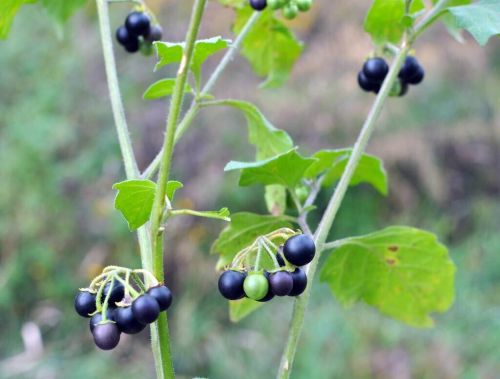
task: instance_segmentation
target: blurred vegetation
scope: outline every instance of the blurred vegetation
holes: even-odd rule
[[[113,208],[113,183],[124,178],[110,110],[94,10],[89,4],[62,32],[35,6],[26,7],[15,21],[10,39],[0,43],[0,295],[0,378],[122,378],[125,371],[130,378],[154,377],[147,335],[126,339],[114,353],[100,353],[93,348],[86,324],[72,312],[73,294],[107,263],[139,266],[138,249],[123,220]],[[438,26],[417,46],[419,58],[427,69],[427,80],[404,99],[393,99],[386,109],[370,151],[384,157],[391,182],[390,196],[384,199],[368,188],[360,187],[350,191],[332,233],[339,237],[364,233],[395,223],[419,226],[436,232],[450,247],[451,254],[458,267],[456,304],[449,313],[438,317],[435,329],[415,330],[388,319],[363,305],[342,310],[322,284],[315,287],[294,378],[418,379],[497,378],[500,371],[500,234],[500,174],[500,45],[497,38],[484,51],[469,40],[464,46],[453,41]],[[357,89],[355,75],[371,46],[360,25],[368,4],[317,0],[316,11],[296,21],[294,25],[307,46],[290,82],[277,91],[258,91],[258,82],[243,59],[236,60],[216,90],[222,96],[254,100],[275,124],[288,130],[305,151],[351,145],[373,98]],[[216,291],[215,259],[208,255],[209,247],[223,224],[187,218],[174,222],[167,241],[167,284],[174,288],[176,298],[171,313],[175,362],[181,378],[204,376],[214,378],[273,378],[286,335],[291,308],[290,300],[275,301],[240,324],[230,325],[225,304]],[[265,211],[259,189],[236,189],[236,176],[223,174],[222,169],[227,160],[251,157],[241,114],[223,109],[204,111],[180,145],[175,157],[175,177],[186,183],[179,200],[205,210],[228,205],[232,211]],[[165,102],[144,102],[140,96],[150,83],[167,72],[152,73],[154,59],[128,55],[118,53],[119,71],[140,164],[144,167],[157,151],[164,123]],[[189,5],[180,1],[150,1],[150,5],[159,12],[168,40],[181,40]],[[231,13],[211,1],[202,35],[229,35]],[[113,9],[114,26],[118,26],[128,7],[116,4]]]

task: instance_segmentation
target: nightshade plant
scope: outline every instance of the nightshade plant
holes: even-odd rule
[[[415,327],[433,326],[432,314],[446,311],[453,302],[455,269],[446,249],[432,233],[406,226],[391,226],[371,234],[330,241],[328,236],[349,186],[367,182],[382,195],[388,194],[387,177],[381,160],[364,152],[384,105],[390,96],[400,96],[403,92],[402,85],[419,83],[424,77],[415,64],[413,49],[419,37],[435,22],[443,21],[453,36],[457,37],[464,28],[482,45],[500,32],[500,2],[496,0],[431,0],[373,0],[364,24],[374,43],[374,51],[366,53],[369,58],[377,57],[376,78],[367,89],[378,93],[353,148],[320,151],[304,157],[285,130],[276,129],[254,105],[240,100],[214,99],[211,92],[215,84],[238,51],[249,61],[258,76],[266,77],[262,89],[284,85],[303,47],[281,17],[291,18],[315,5],[309,0],[252,1],[253,10],[247,0],[218,0],[222,5],[234,8],[236,17],[234,24],[235,41],[219,38],[199,39],[198,34],[208,0],[194,0],[185,40],[181,43],[154,42],[158,60],[156,69],[173,64],[178,65],[177,75],[152,84],[144,94],[145,99],[170,97],[164,144],[158,155],[144,172],[139,172],[133,152],[120,93],[113,49],[113,32],[109,22],[110,3],[125,0],[96,0],[110,97],[127,179],[115,185],[116,195],[115,207],[122,213],[131,230],[137,231],[142,262],[142,269],[110,267],[76,298],[77,312],[85,316],[92,314],[100,320],[93,326],[95,342],[104,349],[113,348],[119,341],[119,332],[107,310],[113,289],[105,289],[106,281],[123,283],[126,293],[137,292],[134,297],[144,313],[131,309],[132,314],[141,313],[142,325],[158,318],[151,326],[152,346],[158,378],[175,378],[166,313],[158,311],[168,308],[166,299],[152,300],[152,294],[140,294],[164,280],[164,232],[170,218],[185,215],[214,218],[230,222],[213,245],[212,252],[218,256],[217,269],[226,270],[219,282],[219,290],[229,299],[230,318],[236,322],[262,306],[275,295],[295,296],[288,336],[277,375],[279,379],[290,378],[310,296],[321,256],[326,258],[319,272],[320,281],[327,284],[338,301],[345,305],[363,301],[386,315]],[[177,142],[193,124],[201,109],[218,106],[237,108],[246,116],[249,141],[256,149],[255,160],[251,162],[232,161],[225,166],[225,171],[239,171],[239,186],[264,186],[268,214],[256,214],[247,209],[230,215],[228,210],[204,211],[176,208],[175,194],[183,185],[170,177],[173,151]],[[0,37],[6,36],[16,10],[27,0],[7,0],[0,5]],[[84,0],[67,0],[60,4],[46,0],[41,3],[58,19],[65,20]],[[309,226],[308,215],[314,208],[319,191],[332,189],[333,193],[326,208],[316,210],[323,215],[315,231]],[[202,77],[202,65],[209,56],[224,49],[226,54],[206,82]],[[155,18],[142,0],[130,0],[131,10]],[[136,282],[139,288],[129,285],[129,279],[139,273],[144,276]],[[183,104],[187,97],[192,97],[191,103],[183,114]],[[285,246],[296,238],[308,238],[293,246]],[[287,212],[287,199],[294,203],[295,211]],[[145,30],[139,37],[139,42],[149,40]],[[126,46],[128,41],[120,34],[119,41]],[[130,313],[119,316],[130,321]],[[130,50],[138,48],[134,39]],[[102,293],[107,292],[104,303]]]

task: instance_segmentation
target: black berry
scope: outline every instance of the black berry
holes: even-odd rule
[[[312,238],[304,234],[300,234],[292,237],[288,239],[285,243],[283,248],[284,256],[288,262],[296,266],[302,266],[307,264],[311,262],[314,258],[316,249],[315,244]]]
[[[400,81],[400,89],[399,96],[401,97],[405,95],[408,91],[409,89],[409,85],[408,83],[401,80]]]
[[[123,284],[115,280],[113,280],[113,281],[106,284],[104,288],[102,296],[102,300],[104,301],[108,295],[109,294],[111,288],[111,292],[109,296],[109,306],[115,306],[115,303],[123,300],[125,292],[125,289]]]
[[[103,320],[102,313],[98,313],[96,314],[90,318],[89,323],[91,333],[94,329],[96,325],[97,325]],[[108,308],[107,313],[106,311],[107,320],[111,321],[115,321],[115,309],[112,309]]]
[[[92,333],[96,346],[103,350],[111,350],[115,348],[118,344],[120,340],[120,331],[118,327],[115,323],[110,322],[108,323],[96,325]]]
[[[250,6],[255,10],[260,11],[264,10],[267,6],[267,0],[250,0]]]
[[[118,308],[115,313],[115,320],[118,327],[121,332],[128,334],[136,334],[140,332],[145,328],[145,324],[140,323],[134,316],[131,307],[125,307],[121,308]]]
[[[152,43],[152,42],[159,41],[162,39],[163,35],[163,30],[161,26],[159,25],[152,25],[150,28],[149,32],[145,38],[145,40]]]
[[[373,92],[378,93],[380,90],[381,86],[381,82],[377,82],[369,80],[361,70],[358,75],[358,83],[360,87],[364,90],[368,92]]]
[[[300,268],[296,268],[295,272],[290,273],[293,281],[293,287],[290,293],[289,292],[289,296],[298,296],[303,293],[307,286],[307,276],[304,270]]]
[[[261,299],[256,301],[263,302],[267,302],[273,299],[275,295],[271,289],[269,286],[267,294]],[[264,274],[264,275],[267,279],[269,282],[270,276],[269,272],[265,271]]]
[[[74,306],[77,313],[81,316],[87,318],[92,316],[89,315],[96,311],[96,296],[86,291],[80,291],[76,296],[74,300]]]
[[[131,42],[133,40],[138,38],[134,36],[132,36],[130,34],[125,26],[120,26],[116,31],[116,38],[119,43],[124,46]]]
[[[131,12],[127,17],[125,22],[125,26],[130,34],[137,36],[144,36],[144,37],[148,35],[150,30],[150,19],[145,13],[141,12]]]
[[[129,42],[128,44],[124,45],[125,50],[130,53],[134,53],[140,50],[140,43],[137,37],[136,38]]]
[[[409,81],[414,75],[418,74],[418,73],[421,68],[421,67],[417,59],[413,56],[407,56],[403,65],[398,75],[400,79],[401,79],[406,82],[410,82]]]
[[[419,67],[415,74],[406,80],[405,82],[409,84],[416,85],[422,82],[425,76],[425,74],[424,70],[420,65]]]
[[[160,308],[158,303],[155,298],[147,294],[144,294],[135,299],[132,304],[132,311],[134,316],[140,323],[145,324],[149,324],[157,320],[160,312]]]
[[[155,298],[158,303],[160,310],[160,311],[164,311],[168,309],[169,308],[171,304],[173,299],[172,294],[169,288],[163,285],[161,286],[153,287],[148,290],[147,293],[154,298]]]
[[[286,263],[284,259],[283,258],[282,253],[282,249],[280,249],[280,253],[279,251],[277,255],[276,253],[276,258],[278,263],[280,267],[282,267],[286,266]]]
[[[290,273],[286,271],[279,271],[271,275],[269,279],[270,287],[273,293],[277,296],[287,296],[291,291],[293,287],[293,279]]]
[[[373,81],[382,82],[385,78],[389,70],[389,66],[384,59],[379,57],[369,59],[364,63],[362,71],[367,79]]]
[[[246,295],[243,288],[243,284],[247,274],[238,271],[228,270],[221,274],[219,278],[218,285],[219,290],[223,297],[229,300],[237,300],[242,298]]]

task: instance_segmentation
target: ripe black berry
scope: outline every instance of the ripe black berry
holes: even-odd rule
[[[250,0],[250,6],[255,10],[260,11],[264,10],[267,6],[267,0]]]
[[[96,325],[92,333],[96,346],[103,350],[111,350],[115,348],[118,344],[120,340],[120,332],[118,326],[112,322]]]
[[[111,293],[109,297],[109,306],[115,306],[115,303],[123,300],[125,292],[125,289],[123,284],[115,280],[113,280],[113,281],[106,284],[104,288],[102,296],[102,300],[106,299],[111,288]]]
[[[95,326],[99,324],[103,319],[102,314],[98,313],[96,314],[90,318],[89,323],[90,330],[91,332],[94,330]],[[115,309],[112,309],[108,308],[106,313],[107,317],[106,316],[107,320],[111,321],[115,321]]]
[[[358,75],[358,83],[360,87],[364,90],[368,92],[373,92],[378,93],[380,90],[381,86],[381,82],[377,82],[369,80],[361,70]]]
[[[292,237],[288,239],[285,243],[283,248],[284,256],[288,262],[296,266],[302,266],[307,264],[311,262],[314,258],[316,249],[315,244],[312,238],[304,234],[300,234]]]
[[[118,308],[115,313],[115,320],[118,327],[121,332],[128,334],[136,334],[140,332],[145,328],[145,324],[140,323],[134,316],[131,307],[125,307],[121,308]]]
[[[158,303],[155,298],[147,294],[144,294],[135,299],[132,304],[132,312],[134,316],[140,323],[145,324],[149,324],[157,320],[160,312],[160,308]]]
[[[389,66],[384,59],[379,57],[367,59],[362,68],[363,73],[367,79],[373,81],[382,82],[385,78],[389,70]]]
[[[219,278],[218,285],[219,290],[223,297],[229,300],[237,300],[243,298],[245,294],[243,287],[244,281],[246,277],[246,274],[238,271],[228,270],[221,274]]]
[[[273,299],[275,295],[271,289],[269,286],[267,294],[261,299],[256,301],[263,302],[267,302]],[[267,279],[269,282],[270,276],[269,272],[265,271],[264,274],[264,275]]]
[[[88,318],[93,313],[96,311],[96,298],[95,294],[91,294],[90,292],[84,291],[80,291],[76,296],[74,300],[74,306],[76,311],[80,316]]]
[[[152,25],[149,32],[145,38],[145,40],[152,43],[152,42],[159,41],[162,39],[163,34],[163,30],[161,26],[159,25]]]
[[[155,298],[158,303],[160,310],[160,311],[164,311],[168,309],[169,308],[171,304],[173,299],[172,294],[169,288],[163,285],[161,286],[153,287],[148,290],[147,293],[154,298]]]
[[[124,45],[125,50],[130,53],[134,53],[140,50],[140,43],[136,36],[136,38],[132,40],[128,43],[129,44]]]
[[[125,22],[125,26],[130,34],[137,36],[147,36],[150,30],[150,19],[145,13],[141,12],[131,12],[127,17]]]
[[[291,291],[293,287],[293,279],[290,273],[286,271],[279,271],[271,275],[269,279],[270,287],[273,293],[277,296],[287,296]]]
[[[401,79],[406,82],[410,82],[411,78],[419,74],[422,70],[420,65],[417,59],[413,56],[407,56],[403,65],[398,75],[400,79]]]
[[[425,74],[424,70],[420,65],[419,67],[415,74],[406,80],[405,82],[409,84],[416,85],[422,82],[425,76]]]
[[[300,268],[296,268],[296,270],[290,274],[293,280],[293,287],[290,293],[289,292],[289,296],[298,296],[303,293],[307,286],[307,276],[304,270]]]
[[[116,31],[116,38],[119,43],[124,46],[128,44],[132,40],[137,38],[135,36],[131,36],[126,27],[124,26],[120,26]]]
[[[409,85],[408,83],[401,80],[400,81],[400,89],[399,96],[401,97],[405,95],[408,91],[409,89]]]

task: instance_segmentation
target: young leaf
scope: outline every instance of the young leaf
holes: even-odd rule
[[[198,211],[186,209],[177,210],[171,211],[175,215],[189,215],[206,218],[218,219],[226,221],[231,221],[230,217],[230,213],[228,208],[223,208],[217,211]]]
[[[175,194],[177,190],[183,188],[183,184],[181,182],[172,180],[167,182],[166,193],[167,198],[172,202],[174,199]]]
[[[485,45],[492,36],[500,35],[500,1],[496,0],[481,0],[479,2],[467,5],[457,6],[451,7],[447,9],[449,13],[454,19],[457,26],[466,30],[473,36],[480,45]]]
[[[439,243],[435,235],[425,231],[403,226],[395,226],[367,235],[350,239],[330,254],[321,271],[320,278],[322,282],[327,282],[337,299],[345,305],[350,305],[358,301],[363,301],[375,307],[382,313],[416,327],[429,327],[434,325],[429,313],[444,312],[451,306],[454,296],[454,279],[455,267],[449,256],[446,247]]]
[[[38,0],[2,0],[0,3],[0,39],[5,39],[9,32],[13,21],[15,16],[23,4],[33,3]]]
[[[224,171],[241,170],[241,174],[239,184],[241,186],[248,186],[256,184],[269,185],[278,184],[286,187],[292,190],[301,180],[305,171],[317,160],[313,158],[305,158],[298,154],[295,148],[287,152],[265,160],[247,163],[231,161],[226,166]]]
[[[264,303],[258,302],[250,299],[244,298],[244,299],[233,301],[229,301],[229,313],[230,319],[233,323],[237,323],[264,305]]]
[[[244,212],[232,214],[231,223],[221,233],[218,238],[214,243],[211,249],[211,254],[219,254],[220,256],[217,266],[218,269],[222,269],[233,260],[234,256],[241,250],[253,243],[257,237],[267,234],[280,228],[286,227],[291,228],[292,226],[289,220],[283,217],[279,217]]]
[[[341,149],[339,150],[323,150],[316,153],[312,156],[318,160],[311,165],[305,173],[305,177],[310,178],[314,178],[321,174],[325,175],[323,182],[323,186],[330,186],[340,179],[346,167],[352,151],[352,149]],[[381,159],[372,155],[367,154],[363,154],[351,180],[350,185],[353,186],[363,183],[369,183],[378,191],[383,195],[387,195],[388,189],[388,184],[387,175]]]
[[[409,17],[405,17],[405,0],[374,0],[365,20],[365,31],[369,33],[375,43],[380,45],[388,42],[393,43],[399,43],[407,27],[411,26],[414,20],[414,15],[426,8],[422,0],[415,0],[412,2]]]
[[[172,95],[175,86],[175,82],[176,82],[175,78],[168,78],[157,81],[150,86],[148,88],[143,95],[143,99],[149,100],[156,99]],[[186,84],[185,92],[192,93],[193,91],[189,84]]]
[[[302,43],[296,39],[293,33],[281,22],[276,18],[271,10],[265,10],[261,15],[259,19],[245,38],[242,45],[241,53],[250,63],[257,75],[268,77],[261,86],[265,88],[278,87],[282,85],[286,82],[295,63],[302,51]],[[235,34],[239,33],[253,12],[250,6],[237,10],[237,15],[234,27]]]

